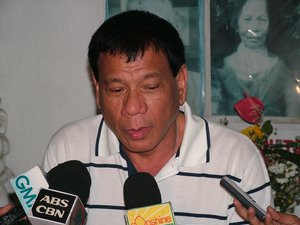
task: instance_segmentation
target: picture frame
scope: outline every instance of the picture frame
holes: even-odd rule
[[[273,78],[266,78],[267,83],[262,83],[256,82],[254,88],[260,89],[267,94],[263,95],[248,95],[256,97],[266,102],[265,107],[265,111],[274,107],[275,111],[263,116],[265,121],[269,119],[276,123],[300,123],[300,20],[300,2],[289,0],[285,1],[275,0],[269,0],[269,25],[266,36],[266,49],[269,51],[267,55],[272,55],[272,60],[265,61],[265,65],[270,61],[281,62],[289,70],[278,70],[273,69],[272,77],[277,70],[282,72],[286,76],[277,82],[272,82],[273,86],[269,90],[265,90],[270,84]],[[234,16],[237,11],[238,4],[234,5],[241,0],[206,0],[204,9],[205,19],[205,38],[206,42],[205,69],[205,117],[213,121],[223,123],[238,123],[242,122],[233,108],[234,103],[239,99],[230,99],[231,95],[224,95],[223,90],[226,82],[231,83],[226,90],[234,91],[236,90],[228,74],[236,74],[231,70],[238,67],[242,71],[241,65],[245,65],[240,62],[237,66],[228,66],[229,62],[234,62],[243,57],[229,57],[238,51],[245,52],[240,50],[241,42],[240,31],[238,30],[237,21]],[[271,95],[275,96],[290,96],[286,105],[282,108],[287,111],[281,111],[275,107],[282,103],[278,101],[273,105],[268,103],[268,99]],[[229,96],[227,102],[230,102],[231,111],[227,111],[226,108],[222,109],[222,100],[224,103],[224,96]],[[254,68],[258,68],[262,63],[257,56]],[[249,57],[247,63],[252,62]],[[243,92],[239,97],[243,99]],[[250,31],[256,28],[249,28]],[[249,76],[254,73],[249,72]],[[255,12],[259,12],[258,8]],[[290,73],[289,77],[286,75]]]
[[[222,65],[222,60],[236,50],[240,41],[236,31],[232,28],[231,23],[233,12],[233,8],[232,4],[236,2],[241,2],[244,0],[192,0],[188,1],[174,0],[109,0],[107,3],[107,18],[119,13],[131,9],[137,9],[148,10],[168,20],[168,16],[172,13],[177,19],[173,25],[178,29],[185,46],[186,52],[186,59],[189,75],[187,94],[187,100],[191,107],[194,114],[201,116],[213,121],[222,123],[226,122],[241,122],[241,120],[233,109],[234,101],[230,101],[231,113],[228,113],[216,110],[215,105],[218,100],[215,93],[218,88],[215,88],[216,74],[218,66]],[[293,84],[298,90],[298,95],[291,104],[294,108],[294,115],[289,115],[280,112],[275,115],[269,114],[264,115],[264,119],[270,119],[275,123],[296,123],[300,121],[300,62],[300,18],[300,7],[298,1],[290,0],[283,1],[279,0],[270,0],[271,4],[272,26],[268,35],[268,45],[272,50],[274,55],[279,55],[282,62],[287,65],[290,70]],[[283,94],[283,90],[289,90],[289,88],[282,87],[279,93]],[[277,87],[274,86],[269,93],[276,92]],[[266,84],[254,85],[256,87],[262,87]],[[271,107],[267,104],[264,104],[267,110]],[[286,83],[285,78],[279,83]],[[222,102],[223,95],[218,96]],[[242,93],[239,98],[243,98]],[[262,96],[253,96],[259,98]]]
[[[189,69],[193,71],[199,71],[199,21],[198,0],[180,1],[182,0],[157,0],[153,1],[149,0],[108,0],[107,3],[107,17],[110,17],[118,13],[128,10],[146,10],[151,12],[163,18],[172,23],[179,33],[184,44],[186,53],[186,59]]]

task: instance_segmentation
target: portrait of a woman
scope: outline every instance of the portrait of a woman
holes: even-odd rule
[[[268,0],[236,0],[231,2],[231,17],[229,21],[229,25],[236,34],[238,41],[234,50],[222,58],[221,62],[212,65],[211,81],[212,93],[212,115],[236,115],[233,106],[235,103],[244,97],[244,93],[261,99],[265,106],[264,116],[268,116],[283,117],[288,116],[293,117],[300,116],[300,95],[295,91],[296,83],[294,75],[291,70],[279,56],[270,51],[267,44],[270,37],[269,32],[272,21],[270,17],[270,6]],[[221,42],[223,37],[218,37]],[[226,40],[222,43],[226,45]]]

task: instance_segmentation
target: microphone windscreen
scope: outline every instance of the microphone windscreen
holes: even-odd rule
[[[144,172],[139,172],[128,177],[124,184],[124,197],[125,207],[126,209],[130,209],[148,206],[158,204],[160,204],[162,200],[160,192],[157,183],[154,178],[153,176],[148,173]]]
[[[89,172],[82,162],[75,160],[71,160],[65,162],[58,165],[52,169],[47,173],[47,180],[49,184],[49,188],[52,189],[68,193],[73,194],[79,197],[83,204],[86,204],[89,197],[91,184],[91,178]]]

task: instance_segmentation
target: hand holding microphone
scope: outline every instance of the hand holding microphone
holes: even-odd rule
[[[127,225],[138,224],[146,224],[175,225],[175,220],[171,204],[170,202],[162,203],[161,196],[158,186],[153,176],[149,174],[144,172],[140,172],[128,177],[124,184],[124,196],[125,208],[127,209],[125,213],[125,219]]]

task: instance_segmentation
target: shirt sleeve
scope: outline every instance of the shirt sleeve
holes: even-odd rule
[[[263,158],[260,153],[257,149],[255,149],[257,153],[252,156],[248,161],[246,165],[241,173],[241,181],[236,183],[239,187],[251,196],[251,197],[261,208],[265,210],[269,205],[274,206],[273,201],[272,190],[270,184],[269,176]],[[229,208],[229,214],[228,218],[229,220],[229,224],[236,223],[248,223],[242,219],[236,212],[233,203]],[[254,146],[253,144],[253,148],[257,148]],[[232,202],[233,199],[229,200]]]

